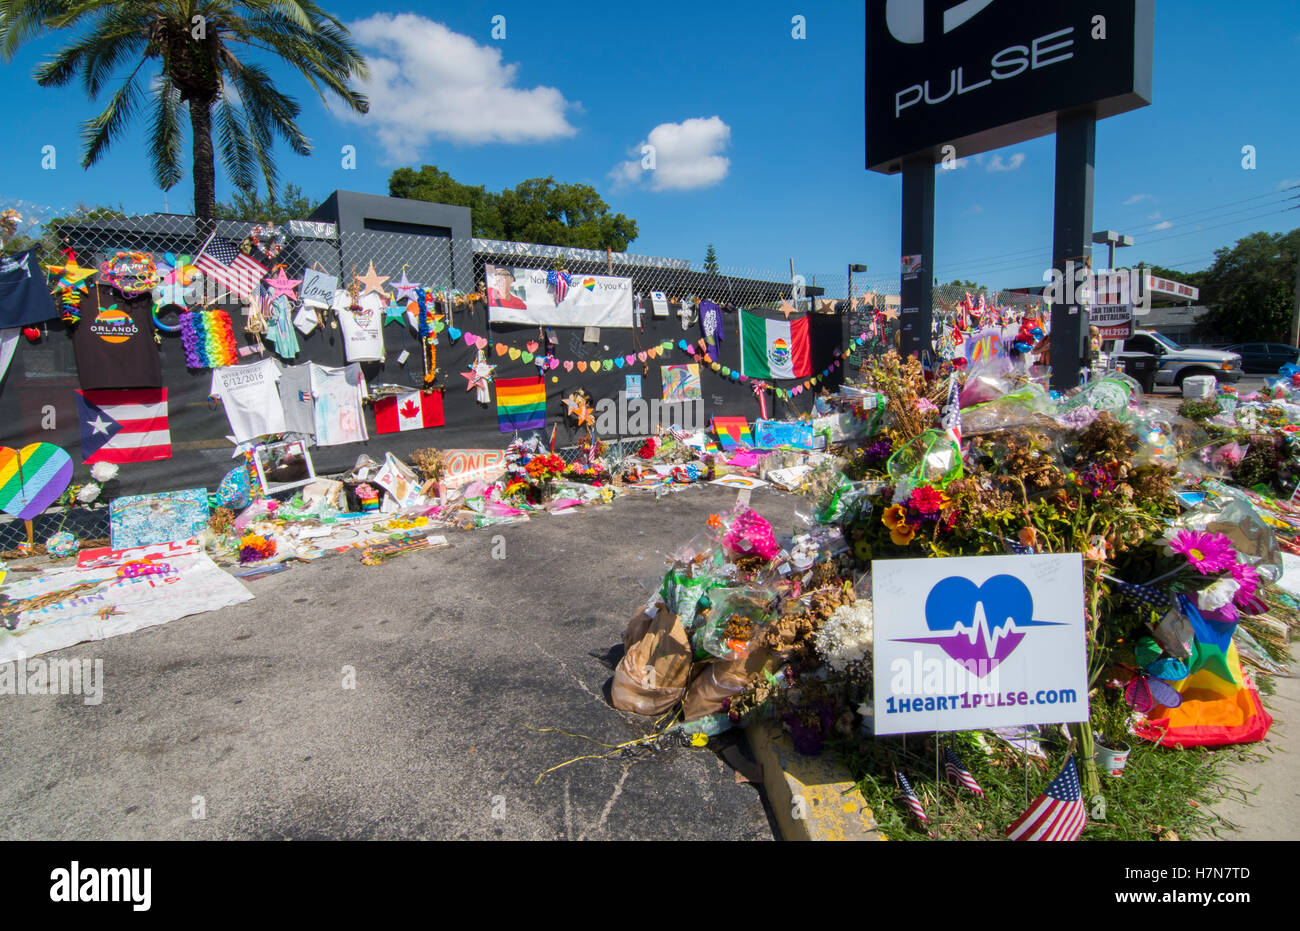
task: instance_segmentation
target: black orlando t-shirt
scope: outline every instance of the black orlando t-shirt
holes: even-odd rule
[[[147,293],[138,297],[126,298],[109,286],[99,285],[83,299],[81,319],[74,329],[73,342],[82,389],[141,388],[162,387],[160,352],[153,338],[152,317],[152,296]]]

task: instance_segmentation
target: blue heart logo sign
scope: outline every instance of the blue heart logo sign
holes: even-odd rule
[[[939,581],[931,589],[925,601],[925,618],[927,626],[936,636],[905,639],[901,642],[926,643],[939,646],[945,653],[970,672],[982,677],[990,672],[1010,656],[1026,637],[1026,629],[1045,626],[1060,626],[1057,622],[1033,620],[1034,608],[1032,595],[1027,586],[1016,576],[1001,574],[993,576],[980,585],[963,576],[950,576]]]

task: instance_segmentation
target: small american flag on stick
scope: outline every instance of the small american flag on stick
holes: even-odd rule
[[[955,753],[949,748],[945,748],[945,755],[946,762],[945,769],[948,776],[956,781],[982,799],[985,794],[983,790]]]
[[[1072,751],[1061,771],[1052,781],[1047,788],[1005,832],[1012,840],[1035,841],[1072,841],[1079,837],[1086,823],[1086,815],[1082,799],[1081,788]]]
[[[241,299],[247,301],[257,291],[268,270],[252,257],[244,253],[231,241],[214,236],[195,262],[195,266],[206,276],[218,282]]]
[[[896,772],[896,777],[899,789],[908,807],[920,823],[928,828],[928,819],[919,800],[906,777],[902,772]]]

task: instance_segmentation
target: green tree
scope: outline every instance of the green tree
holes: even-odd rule
[[[523,181],[513,188],[494,193],[484,187],[461,184],[435,166],[425,164],[418,171],[408,168],[397,169],[389,178],[389,195],[469,207],[471,211],[473,234],[480,237],[567,247],[624,251],[638,234],[637,222],[622,214],[612,214],[608,205],[591,185],[558,183],[551,176]]]
[[[263,200],[258,191],[246,192],[236,191],[231,203],[218,203],[215,216],[220,219],[259,221],[282,225],[293,219],[306,219],[319,204],[306,196],[298,186],[291,183],[286,185],[278,198],[273,195]]]
[[[50,218],[42,223],[32,234],[16,236],[7,243],[4,250],[4,254],[15,254],[37,246],[39,262],[50,263],[59,257],[59,250],[65,243],[61,230],[62,226],[105,219],[119,219],[127,216],[120,204],[118,208],[102,206],[92,206],[80,203],[67,215]],[[83,256],[81,262],[89,261]]]
[[[328,91],[358,113],[368,112],[368,99],[353,88],[350,81],[367,76],[366,64],[340,21],[307,0],[0,0],[0,60],[9,61],[24,42],[51,32],[74,29],[77,35],[34,73],[41,86],[66,86],[78,78],[88,98],[97,99],[120,71],[125,74],[101,113],[83,125],[83,168],[96,164],[142,110],[149,109],[148,154],[155,184],[168,191],[182,179],[182,108],[188,110],[191,135],[195,215],[208,220],[216,215],[215,152],[217,146],[230,181],[241,191],[256,190],[259,170],[269,193],[278,187],[273,148],[277,135],[298,155],[310,154],[311,144],[296,122],[302,106],[275,86],[266,68],[243,57],[247,51],[268,51],[298,70],[324,101]]]
[[[716,252],[712,243],[709,243],[707,249],[703,268],[704,272],[711,274],[718,274],[719,268],[718,268]]]
[[[1199,332],[1220,334],[1234,341],[1287,341],[1292,312],[1297,263],[1300,259],[1300,228],[1284,234],[1257,232],[1241,239],[1231,248],[1225,247],[1216,250],[1214,263],[1204,274],[1204,281],[1201,285],[1201,302],[1210,308],[1198,324]]]
[[[495,194],[488,192],[484,186],[472,186],[459,183],[446,172],[426,163],[417,171],[408,167],[398,168],[389,177],[389,196],[467,207],[471,209],[472,235],[484,238],[505,239]]]

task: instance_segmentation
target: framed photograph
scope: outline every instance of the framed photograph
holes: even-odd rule
[[[268,495],[308,484],[316,478],[310,455],[304,443],[300,441],[283,441],[256,446],[254,450],[254,460],[263,493]]]

